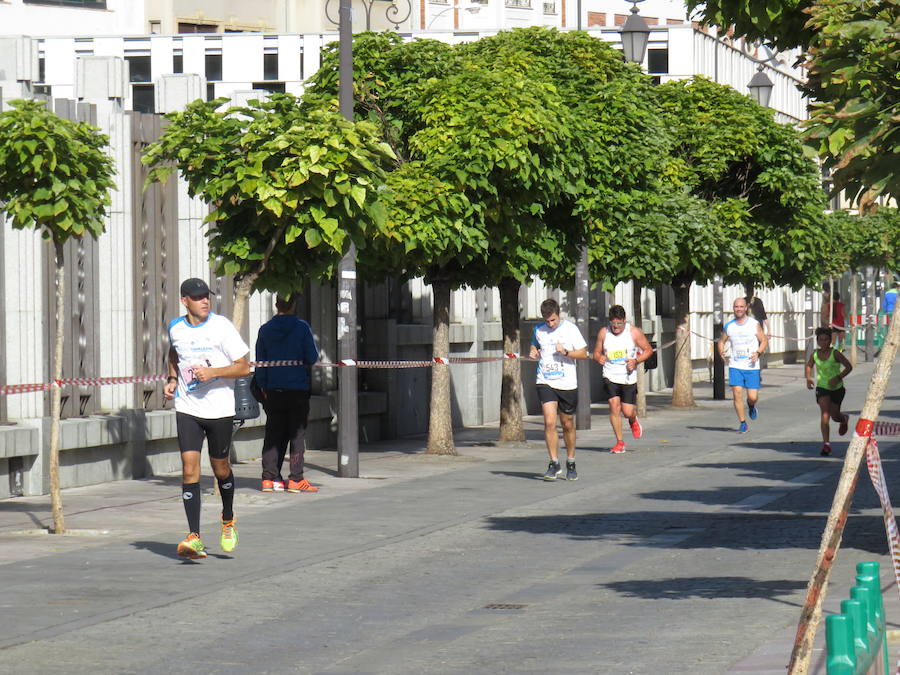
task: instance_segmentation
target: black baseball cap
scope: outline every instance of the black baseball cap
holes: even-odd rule
[[[197,278],[190,278],[182,282],[180,289],[181,297],[192,297],[204,295],[214,295],[210,290],[207,284],[204,280]]]

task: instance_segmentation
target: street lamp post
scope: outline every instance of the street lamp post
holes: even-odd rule
[[[358,0],[362,3],[365,14],[366,31],[371,30],[371,20],[373,8],[377,3],[386,4],[385,11],[385,17],[389,23],[393,24],[395,30],[399,30],[400,26],[408,20],[412,12],[412,0]],[[339,15],[336,20],[331,14],[333,5],[332,0],[326,0],[325,11],[327,19],[334,25],[341,25],[345,0],[337,0],[339,7]],[[352,5],[348,0],[346,3],[352,13]],[[349,17],[346,23],[350,24]]]
[[[630,15],[626,20],[620,32],[624,56],[626,61],[639,64],[643,62],[648,43],[651,30],[643,17],[638,14],[637,4],[644,0],[630,0],[633,4]]]
[[[773,82],[766,74],[763,69],[763,65],[760,61],[757,71],[748,84],[748,88],[751,96],[757,103],[763,107],[768,107],[774,86]]]

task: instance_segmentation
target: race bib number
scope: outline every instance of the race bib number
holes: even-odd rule
[[[732,358],[737,359],[748,359],[750,355],[751,351],[749,348],[741,348],[739,349],[735,349],[733,352]]]
[[[619,349],[607,352],[607,356],[609,360],[616,361],[623,361],[627,360],[628,356],[628,349]]]
[[[563,365],[562,363],[555,361],[551,361],[542,365],[542,373],[545,380],[550,380],[559,379],[564,376]]]

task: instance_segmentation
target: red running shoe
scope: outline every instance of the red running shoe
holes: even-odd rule
[[[830,443],[824,443],[820,452],[821,456],[828,456],[831,454],[832,450]]]
[[[615,454],[621,454],[626,452],[626,449],[624,441],[618,441],[615,446],[610,449],[609,452]]]
[[[642,427],[637,417],[636,416],[630,424],[631,431],[634,438],[637,439],[641,438],[642,434]]]

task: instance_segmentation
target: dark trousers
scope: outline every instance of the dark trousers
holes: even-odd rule
[[[281,470],[288,447],[290,448],[290,480],[299,481],[303,479],[303,466],[305,447],[305,432],[308,420],[310,401],[310,392],[302,390],[269,390],[263,405],[267,416],[262,457],[262,480],[282,480]]]

